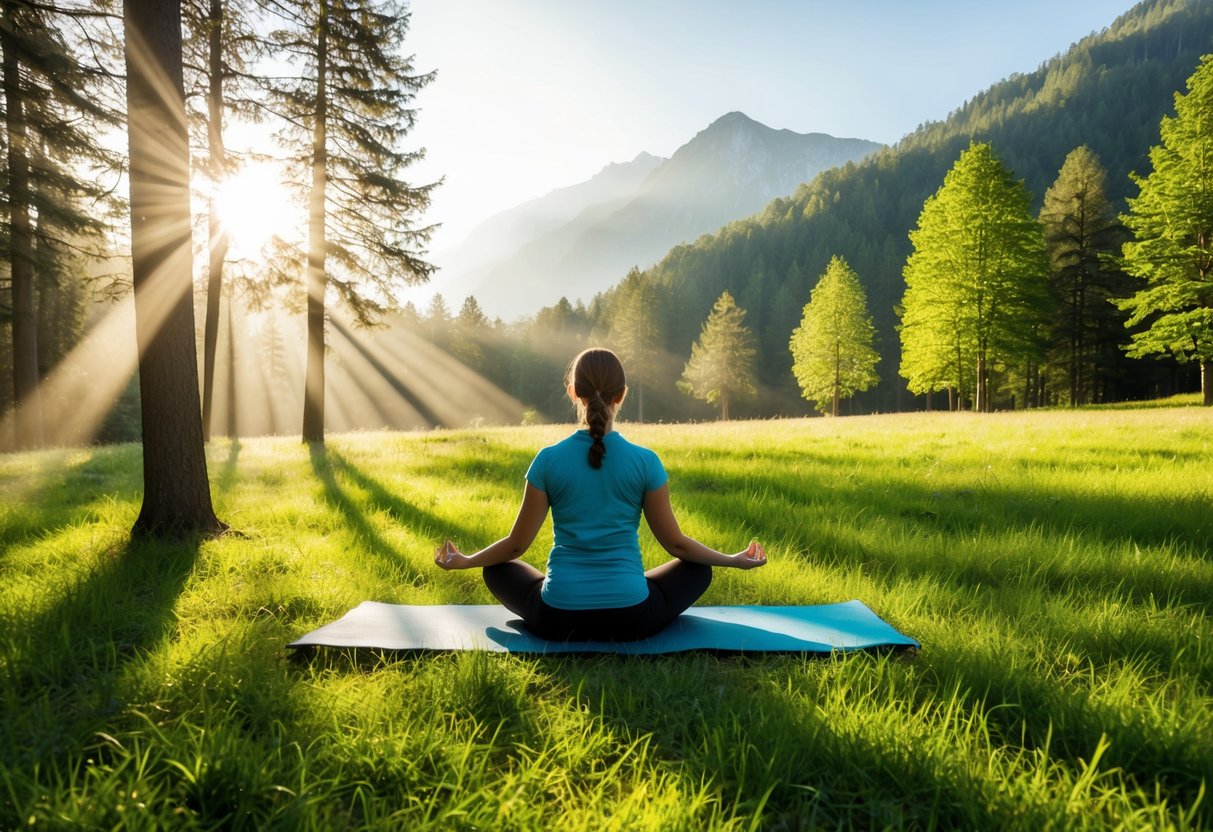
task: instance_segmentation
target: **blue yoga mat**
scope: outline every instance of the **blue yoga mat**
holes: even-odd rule
[[[919,647],[919,642],[898,632],[857,599],[843,603],[815,606],[693,606],[664,631],[648,639],[628,643],[547,641],[530,634],[517,616],[499,605],[449,605],[409,606],[365,601],[340,619],[307,634],[288,645],[292,649],[317,646],[395,650],[473,650],[520,653],[591,653],[658,654],[695,650],[754,652],[826,653],[889,646]]]

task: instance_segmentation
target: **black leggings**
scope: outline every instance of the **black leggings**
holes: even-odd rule
[[[645,601],[630,607],[575,610],[568,610],[550,606],[540,597],[544,575],[530,564],[515,560],[483,568],[483,575],[490,592],[508,609],[521,617],[530,631],[544,639],[558,640],[634,641],[654,635],[669,625],[704,593],[711,582],[712,570],[710,566],[675,559],[645,572],[650,594]]]

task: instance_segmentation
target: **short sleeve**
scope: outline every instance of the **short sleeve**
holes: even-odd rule
[[[541,450],[536,456],[529,467],[525,475],[527,482],[539,490],[547,493],[548,489],[546,479],[547,468],[544,450]]]
[[[660,459],[657,454],[650,451],[647,455],[646,466],[646,483],[645,488],[646,492],[655,490],[665,485],[668,481],[668,476]]]

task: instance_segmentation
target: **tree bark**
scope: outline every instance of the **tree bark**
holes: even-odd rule
[[[305,395],[302,432],[303,442],[323,442],[325,416],[325,295],[327,287],[325,209],[326,205],[327,157],[327,3],[323,0],[319,5],[319,17],[317,47],[317,68],[316,109],[313,138],[312,179],[309,212],[309,241],[307,275],[308,292],[307,303],[307,349]]]
[[[229,234],[218,214],[217,193],[226,174],[226,159],[222,135],[223,125],[223,87],[222,38],[224,13],[223,0],[210,0],[209,23],[209,86],[207,99],[208,115],[208,140],[210,187],[208,206],[209,263],[204,335],[202,419],[204,442],[211,436],[215,368],[216,364],[220,306],[223,280],[223,270],[229,245]]]
[[[234,328],[233,299],[229,296],[227,306],[228,355],[227,398],[226,406],[227,416],[226,436],[231,440],[236,440],[239,436],[239,429],[237,411],[237,372],[236,337]]]
[[[209,489],[201,422],[193,304],[188,145],[182,75],[180,0],[124,0],[130,181],[131,243],[142,416],[144,499],[131,536],[173,536],[219,533],[227,528],[214,515]]]
[[[1213,361],[1205,361],[1201,363],[1201,376],[1202,402],[1204,406],[1213,406]]]
[[[12,1],[5,0],[2,9],[3,19],[0,28],[0,47],[3,51],[3,86],[6,108],[9,222],[10,266],[12,305],[12,347],[16,442],[17,448],[32,448],[42,445],[42,415],[39,389],[37,325],[34,295],[34,274],[32,230],[29,210],[30,192],[27,128],[17,52],[13,35],[16,24],[12,17]]]

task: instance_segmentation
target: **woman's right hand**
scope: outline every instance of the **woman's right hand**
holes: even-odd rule
[[[764,546],[756,540],[752,540],[747,549],[732,556],[732,566],[743,569],[752,569],[766,564],[767,560]]]

